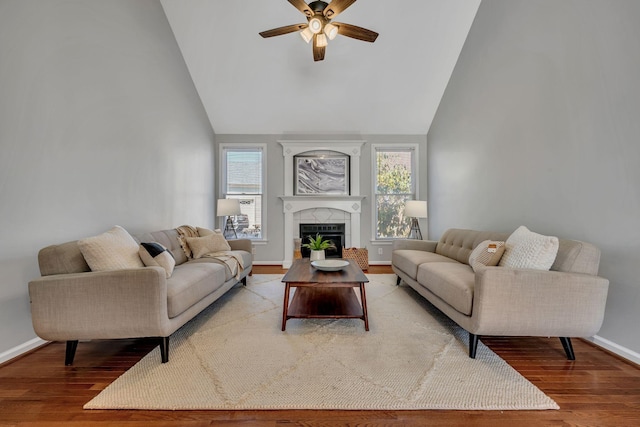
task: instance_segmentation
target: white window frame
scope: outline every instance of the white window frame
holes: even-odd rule
[[[219,146],[219,160],[220,172],[219,179],[220,185],[219,190],[220,198],[226,198],[227,194],[226,192],[227,186],[226,177],[227,179],[227,168],[225,152],[228,150],[238,149],[247,150],[260,150],[262,153],[262,175],[261,180],[262,192],[261,221],[261,239],[250,239],[254,242],[267,242],[267,220],[268,222],[267,210],[267,143],[221,143]],[[220,228],[224,228],[223,220],[221,217],[218,223]]]
[[[378,243],[391,242],[395,240],[406,238],[407,236],[392,238],[378,238],[377,232],[378,230],[377,194],[376,190],[377,186],[377,151],[412,151],[412,158],[411,167],[413,190],[413,199],[417,200],[419,193],[419,143],[410,143],[396,144],[390,143],[388,144],[371,144],[371,193],[372,197],[371,208],[371,242]]]

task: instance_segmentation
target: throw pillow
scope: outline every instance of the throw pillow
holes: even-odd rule
[[[223,234],[221,230],[219,229],[212,230],[204,228],[198,227],[196,227],[199,237],[202,237],[210,235],[215,233],[218,234],[222,235]]]
[[[78,240],[78,246],[82,254],[92,271],[105,271],[134,268],[145,267],[138,253],[138,244],[130,234],[123,228],[119,226],[115,226],[110,230],[100,235]]]
[[[486,240],[477,245],[475,249],[471,253],[469,257],[469,264],[475,271],[478,266],[497,266],[505,250],[505,242],[501,241],[494,241]]]
[[[557,255],[559,244],[558,238],[553,236],[546,236],[532,232],[524,226],[521,226],[511,234],[505,243],[505,251],[500,261],[499,265],[504,267],[515,268],[524,268],[545,270],[549,270],[553,264]]]
[[[139,255],[146,267],[147,266],[161,266],[166,272],[166,277],[170,278],[173,272],[175,265],[175,260],[172,254],[161,244],[153,242],[154,243],[141,243],[139,249]]]
[[[188,245],[192,252],[194,259],[200,258],[208,253],[226,251],[232,250],[223,235],[215,233],[202,237],[187,237],[186,240]]]

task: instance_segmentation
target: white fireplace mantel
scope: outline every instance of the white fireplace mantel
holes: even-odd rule
[[[285,194],[279,197],[283,202],[284,226],[284,247],[283,268],[289,268],[292,264],[294,244],[294,213],[308,209],[327,208],[341,210],[350,213],[351,246],[360,247],[360,219],[362,207],[362,200],[366,197],[360,195],[360,161],[361,149],[365,142],[360,140],[351,140],[347,141],[279,141],[283,148],[284,164],[284,190]],[[350,195],[325,195],[297,196],[293,195],[294,181],[294,156],[308,151],[327,150],[339,152],[350,156]]]
[[[339,196],[279,196],[279,198],[283,200],[283,213],[292,213],[307,209],[327,207],[342,210],[354,214],[360,214],[361,210],[361,202],[366,196]]]
[[[284,225],[284,251],[283,268],[289,268],[292,264],[294,245],[293,241],[294,237],[294,213],[308,209],[323,208],[328,208],[341,210],[350,213],[350,231],[351,229],[350,242],[351,246],[360,247],[360,232],[362,201],[366,196],[279,196],[283,201]]]

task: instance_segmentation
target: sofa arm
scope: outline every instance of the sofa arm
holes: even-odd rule
[[[477,270],[475,277],[475,282],[471,332],[480,335],[549,336],[572,337],[581,337],[595,335],[602,325],[608,289],[609,281],[601,277],[586,274],[498,267],[487,267]]]
[[[435,252],[438,241],[434,241],[411,239],[401,239],[399,240],[394,240],[392,249],[395,250],[407,249],[408,250],[420,250],[428,252]]]
[[[234,239],[232,240],[228,240],[229,245],[231,248],[231,250],[242,250],[246,251],[251,254],[252,254],[252,241],[249,239]]]
[[[43,339],[55,341],[86,339],[126,338],[149,336],[164,336],[162,326],[168,324],[166,271],[159,266],[123,270],[53,275],[39,278],[29,282],[29,292],[31,303],[32,320],[35,332]]]

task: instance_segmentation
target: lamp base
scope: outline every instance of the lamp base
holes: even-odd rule
[[[416,239],[421,240],[423,239],[420,228],[419,224],[418,219],[414,217],[411,221],[411,225],[409,234],[408,238],[411,239]]]
[[[230,216],[227,216],[225,228],[223,234],[225,238],[229,238],[233,237],[233,238],[237,239],[237,234],[233,225],[233,222]]]

